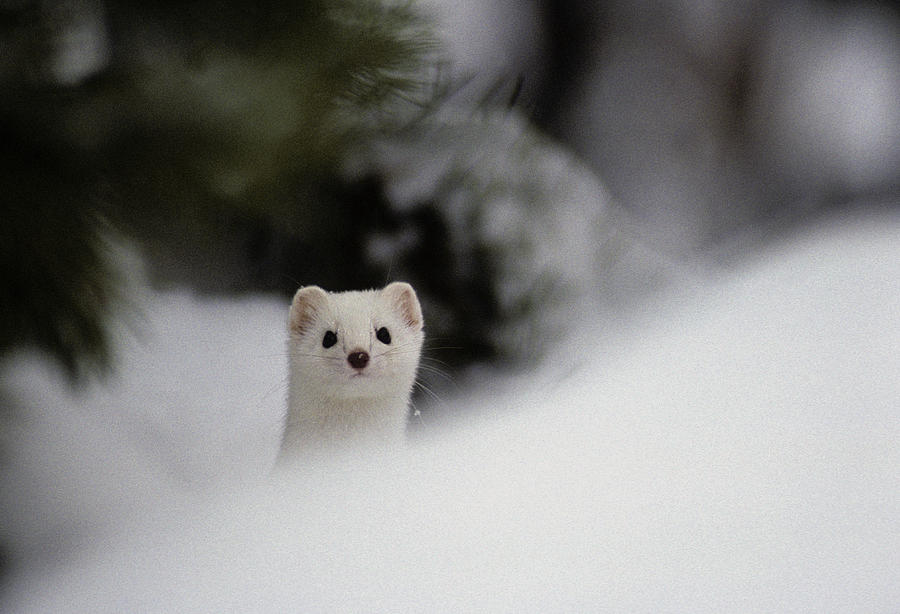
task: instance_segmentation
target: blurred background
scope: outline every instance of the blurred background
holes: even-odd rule
[[[316,284],[334,290],[382,286],[388,280],[405,279],[418,289],[426,315],[430,356],[451,379],[478,365],[513,368],[533,361],[583,313],[622,313],[658,288],[705,276],[835,209],[896,208],[900,194],[900,10],[897,2],[633,1],[476,0],[404,2],[310,0],[302,2],[67,0],[0,0],[0,276],[0,351],[7,358],[22,347],[37,347],[62,366],[74,384],[117,369],[113,320],[135,308],[128,284],[143,270],[154,288],[186,287],[207,295],[236,297],[275,292],[286,301],[299,285]],[[445,380],[428,370],[422,379],[438,393]]]
[[[112,243],[136,246],[155,284],[182,284],[217,295],[277,290],[287,297],[298,285],[315,283],[333,290],[377,286],[392,278],[413,281],[426,303],[431,337],[452,351],[435,350],[452,370],[473,362],[527,358],[587,289],[602,287],[601,299],[617,306],[681,269],[711,266],[825,210],[895,199],[900,188],[900,26],[896,3],[809,2],[550,2],[514,0],[402,3],[313,1],[144,3],[92,0],[38,2],[7,0],[0,5],[3,218],[2,232],[3,314],[0,349],[35,343],[62,361],[75,378],[87,368],[109,365],[104,325],[120,289]]]

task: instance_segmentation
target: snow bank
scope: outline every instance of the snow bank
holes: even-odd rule
[[[117,522],[143,514],[165,502],[219,486],[255,480],[269,470],[276,451],[287,388],[284,331],[287,310],[283,300],[261,297],[226,301],[198,298],[183,290],[159,293],[139,292],[133,297],[140,314],[118,333],[117,370],[110,381],[71,391],[62,373],[48,365],[40,356],[24,354],[6,362],[0,372],[4,391],[12,394],[15,412],[4,426],[8,441],[0,442],[0,515],[5,525],[0,541],[28,565],[63,559],[82,543],[88,543]]]
[[[900,384],[897,376],[900,335],[900,216],[884,215],[829,225],[782,246],[701,292],[671,297],[661,315],[646,314],[617,342],[599,342],[606,333],[589,327],[546,369],[473,392],[456,407],[472,419],[425,435],[391,458],[352,453],[300,466],[252,485],[220,490],[198,501],[175,495],[76,550],[70,563],[21,572],[9,587],[6,612],[241,611],[778,611],[889,612],[900,607]],[[278,412],[255,404],[235,405],[265,386],[245,379],[250,351],[208,355],[187,339],[239,344],[260,336],[274,320],[274,305],[199,305],[162,297],[161,311],[171,299],[173,329],[160,335],[145,360],[170,360],[155,368],[182,379],[148,397],[132,396],[134,407],[159,411],[169,395],[194,388],[200,413],[178,425],[172,415],[151,414],[163,429],[208,452],[227,439],[254,468],[274,454],[275,437],[252,432]],[[239,321],[259,332],[244,336]]]

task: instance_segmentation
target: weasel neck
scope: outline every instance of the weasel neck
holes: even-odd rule
[[[405,435],[408,395],[402,398],[388,396],[341,399],[319,394],[313,390],[301,388],[292,384],[289,394],[288,410],[279,458],[295,457],[308,452],[318,452],[339,447],[361,446],[394,449],[402,445]]]

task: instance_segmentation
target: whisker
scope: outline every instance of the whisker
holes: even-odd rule
[[[420,351],[413,341],[410,341],[405,343],[390,347],[374,355],[379,356],[410,353],[416,353]]]
[[[421,390],[435,401],[440,403],[444,400],[428,386],[418,379],[416,379],[413,386]]]
[[[452,382],[454,381],[451,375],[440,369],[426,365],[419,364],[419,371],[422,372],[435,375],[448,382]]]
[[[445,361],[428,356],[422,356],[422,362],[439,365],[450,370],[451,370],[450,364]]]

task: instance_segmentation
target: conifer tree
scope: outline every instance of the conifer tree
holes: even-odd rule
[[[59,359],[73,376],[110,363],[106,324],[120,297],[122,274],[113,245],[120,234],[141,246],[155,279],[184,282],[205,291],[279,290],[289,294],[298,284],[315,283],[336,290],[380,285],[391,274],[418,283],[434,316],[429,331],[452,347],[449,362],[535,357],[544,337],[568,317],[595,259],[592,247],[602,239],[603,194],[590,172],[534,129],[519,111],[489,98],[476,108],[453,103],[441,49],[427,18],[413,3],[384,0],[327,0],[248,2],[197,0],[181,3],[139,3],[128,0],[72,0],[68,12],[18,13],[8,40],[31,40],[0,76],[2,149],[7,221],[0,230],[0,270],[5,281],[0,353],[23,344],[37,344]],[[83,48],[66,48],[61,41],[81,41]]]
[[[105,323],[114,306],[118,285],[106,238],[122,232],[160,253],[183,244],[200,252],[218,248],[232,225],[254,223],[312,237],[317,221],[335,216],[334,186],[348,151],[399,122],[405,121],[432,97],[435,42],[424,19],[409,5],[375,1],[316,0],[254,3],[201,0],[181,2],[84,1],[4,9],[6,29],[0,32],[12,59],[0,68],[0,159],[5,218],[0,227],[0,272],[2,276],[0,354],[22,344],[42,347],[62,362],[73,376],[109,362]]]

